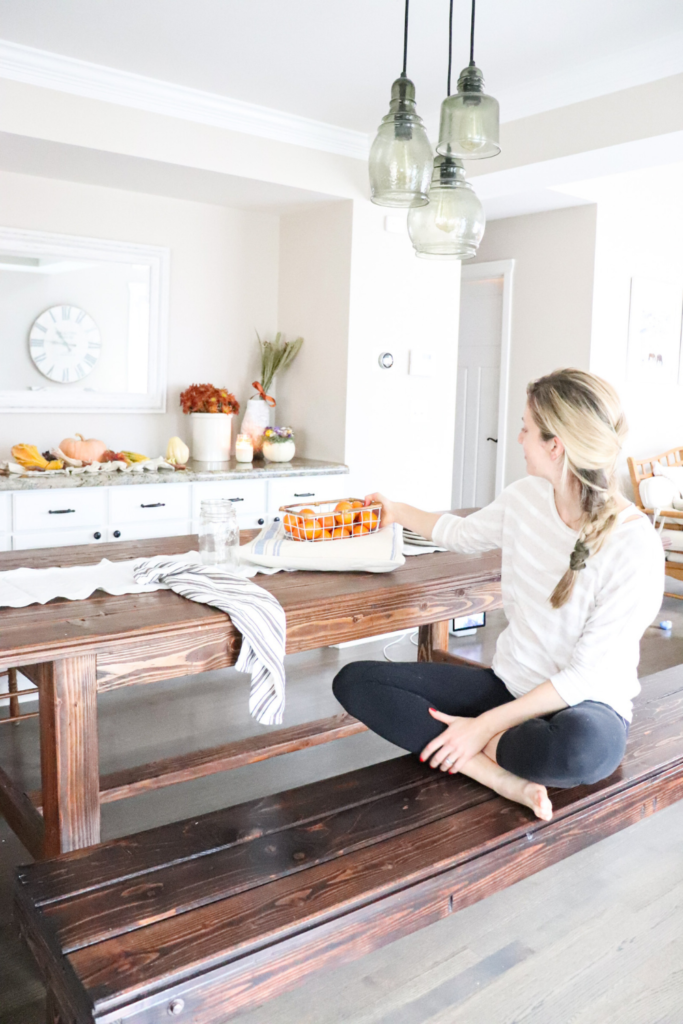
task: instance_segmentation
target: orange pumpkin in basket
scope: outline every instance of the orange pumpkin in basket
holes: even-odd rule
[[[337,525],[343,526],[347,526],[352,524],[354,520],[354,514],[352,506],[349,501],[340,501],[335,508],[335,518]]]

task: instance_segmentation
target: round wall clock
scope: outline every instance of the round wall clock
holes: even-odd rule
[[[58,383],[71,383],[81,380],[93,371],[101,354],[102,343],[99,329],[92,318],[84,310],[68,305],[53,306],[41,314],[34,322],[29,335],[30,356],[38,370],[47,378]]]

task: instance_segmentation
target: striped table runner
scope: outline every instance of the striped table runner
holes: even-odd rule
[[[163,583],[175,592],[188,599],[213,606],[228,614],[243,638],[240,654],[235,667],[238,671],[251,673],[249,712],[259,723],[266,725],[280,724],[283,718],[285,703],[285,675],[284,664],[286,629],[285,611],[275,597],[247,579],[200,564],[187,565],[172,559],[166,561],[156,558],[140,562],[134,569],[135,581],[140,584]]]

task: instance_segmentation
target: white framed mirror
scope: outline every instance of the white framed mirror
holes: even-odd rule
[[[86,409],[107,412],[166,412],[166,379],[169,249],[161,247],[0,227],[0,410],[6,412],[78,412]]]

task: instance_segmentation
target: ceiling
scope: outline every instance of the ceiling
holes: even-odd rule
[[[95,63],[187,86],[363,132],[372,132],[386,109],[390,84],[401,68],[403,0],[202,0],[0,0],[0,37],[10,41]],[[479,0],[475,57],[486,76],[488,90],[500,99],[504,121],[683,71],[683,1],[671,0]],[[433,121],[446,90],[448,0],[412,0],[408,71],[418,89],[419,109]],[[467,63],[469,0],[455,0],[454,73]]]

